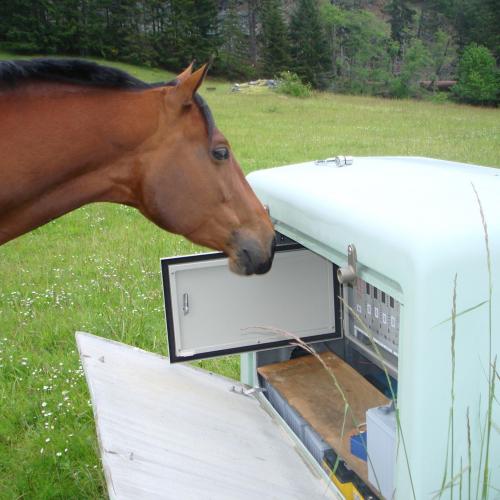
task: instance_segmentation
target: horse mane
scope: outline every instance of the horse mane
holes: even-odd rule
[[[142,90],[159,85],[146,83],[119,69],[100,65],[93,62],[76,59],[62,59],[36,58],[38,59],[5,61],[0,62],[0,86],[14,88],[24,84],[36,81],[46,81],[112,89],[137,90]]]
[[[122,70],[79,59],[51,58],[37,58],[29,60],[0,61],[0,90],[5,89],[12,90],[24,84],[43,81],[50,82],[72,84],[89,87],[118,90],[144,90],[164,86],[174,86],[178,83],[175,79],[169,82],[147,83],[130,75]],[[211,137],[215,124],[209,107],[200,95],[196,94],[193,98],[201,111],[207,125],[209,137]]]

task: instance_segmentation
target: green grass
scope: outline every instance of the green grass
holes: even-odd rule
[[[200,249],[181,238],[161,231],[129,208],[104,203],[83,208],[3,246],[0,252],[0,498],[105,498],[105,485],[99,462],[92,413],[75,346],[74,331],[83,330],[163,354],[167,352],[158,259],[164,256],[196,252]],[[229,83],[209,80],[203,93],[210,104],[219,128],[226,134],[245,172],[277,165],[344,154],[353,155],[419,155],[496,166],[500,165],[500,114],[498,110],[455,105],[321,94],[301,100],[267,92],[255,94],[231,94]],[[204,367],[238,378],[239,360],[234,358],[200,363]],[[154,81],[173,78],[165,72],[118,64],[139,78]]]

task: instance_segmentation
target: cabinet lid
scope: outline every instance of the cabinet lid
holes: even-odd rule
[[[266,275],[242,277],[229,271],[227,259],[223,254],[215,253],[176,257],[162,259],[162,270],[170,359],[171,363],[264,349],[295,342],[295,338],[284,333],[289,332],[308,341],[332,339],[340,336],[339,317],[335,313],[339,310],[337,282],[334,278],[336,270],[332,263],[308,250],[299,248],[284,250],[277,248],[272,268]]]
[[[372,242],[381,241],[411,245],[443,238],[443,231],[447,238],[456,231],[460,234],[481,232],[477,201],[471,182],[475,186],[482,200],[486,215],[490,215],[489,224],[497,224],[494,216],[500,207],[498,192],[500,188],[500,169],[426,158],[402,157],[356,157],[351,165],[338,166],[333,162],[308,162],[251,172],[247,179],[263,203],[269,207],[271,216],[283,225],[334,248],[338,239],[347,232],[350,238],[360,232],[369,234]],[[340,251],[345,252],[347,242],[340,244]]]
[[[359,269],[369,268],[384,276],[389,277],[402,287],[409,281],[408,273],[410,268],[433,269],[441,265],[444,256],[453,256],[453,272],[460,266],[469,265],[471,257],[484,249],[484,233],[474,186],[481,200],[490,235],[500,234],[500,218],[495,216],[500,212],[500,169],[426,158],[406,157],[356,157],[351,165],[338,166],[333,162],[320,163],[310,162],[255,171],[248,175],[248,181],[262,202],[267,205],[278,230],[309,248],[318,247],[321,253],[339,265],[345,265],[347,246],[352,243],[356,245]],[[500,239],[490,236],[490,249],[492,253],[500,251]],[[373,282],[377,286],[384,284]]]

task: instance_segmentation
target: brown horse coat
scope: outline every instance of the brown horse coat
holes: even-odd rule
[[[232,270],[242,274],[266,272],[270,267],[274,250],[274,231],[264,208],[250,188],[225,138],[215,126],[205,103],[196,93],[206,73],[206,66],[193,73],[190,67],[171,84],[148,85],[118,70],[82,61],[64,60],[36,60],[0,64],[0,245],[85,204],[100,201],[120,203],[135,207],[156,224],[168,231],[184,235],[192,241],[228,253]]]

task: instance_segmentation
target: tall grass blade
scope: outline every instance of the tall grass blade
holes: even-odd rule
[[[433,500],[440,497],[443,493],[443,491],[454,488],[453,487],[453,485],[455,485],[460,482],[460,478],[467,472],[468,467],[465,467],[446,483],[443,488],[435,492],[432,498]]]
[[[443,493],[446,487],[448,475],[448,465],[450,445],[451,431],[451,420],[452,416],[450,411],[448,427],[448,431],[446,449],[445,461],[443,474],[443,478],[441,483],[441,487],[439,491],[439,497]]]
[[[342,427],[341,435],[341,439],[343,438],[344,434],[345,425],[347,414],[349,408],[348,405],[345,405],[344,412]],[[332,470],[332,474],[335,475],[340,462],[340,457],[337,453],[333,469]],[[366,450],[366,446],[365,444],[363,439],[363,447],[364,445]],[[378,478],[377,481],[377,486],[379,486],[378,483]],[[367,456],[368,458],[368,454],[367,452]]]
[[[486,417],[486,438],[482,492],[482,497],[486,500],[489,480],[489,463],[490,447],[491,427],[492,409],[495,383],[496,359],[492,365],[492,297],[493,287],[492,280],[491,259],[488,230],[486,219],[480,197],[474,183],[471,183],[473,189],[476,197],[479,208],[481,220],[483,226],[488,275],[488,296],[489,300],[488,309],[489,349],[488,362],[489,372],[488,381],[489,385],[488,406]]]
[[[489,461],[488,463],[489,455],[489,440],[491,431],[492,423],[493,398],[495,390],[495,379],[494,375],[496,371],[497,356],[495,356],[491,369],[492,377],[490,381],[489,394],[488,408],[487,419],[487,444],[485,462],[483,478],[483,483],[482,498],[486,500],[488,498],[489,480]]]
[[[485,300],[476,305],[462,311],[458,313],[456,313],[455,318],[457,318],[461,316],[469,313],[479,308],[488,303],[488,300]],[[451,316],[450,317],[433,326],[432,328],[435,328],[453,320]]]
[[[455,367],[456,363],[455,354],[456,326],[456,304],[457,282],[457,274],[455,274],[454,281],[452,311],[452,325],[451,348],[452,371],[451,380],[451,407],[450,411],[451,413],[450,417],[451,433],[451,465],[450,476],[454,478],[454,414],[455,392]],[[453,483],[451,486],[451,497],[453,500]]]
[[[481,476],[480,472],[482,467],[483,454],[485,442],[486,428],[483,430],[482,425],[479,425],[480,439],[480,447],[479,460],[479,464],[477,472],[476,495],[476,499],[478,499],[480,488],[480,482]],[[481,420],[481,404],[482,396],[480,393],[479,398],[478,421],[480,424]],[[487,422],[485,420],[485,428]]]
[[[463,476],[461,473],[460,477],[459,488],[459,499],[462,500],[462,496],[463,480]],[[461,456],[460,463],[460,469],[463,470],[463,461]]]
[[[472,478],[471,477],[472,457],[471,450],[472,452],[471,441],[470,418],[469,411],[469,407],[467,407],[466,417],[467,423],[467,443],[468,465],[468,500],[471,500],[471,482]]]

